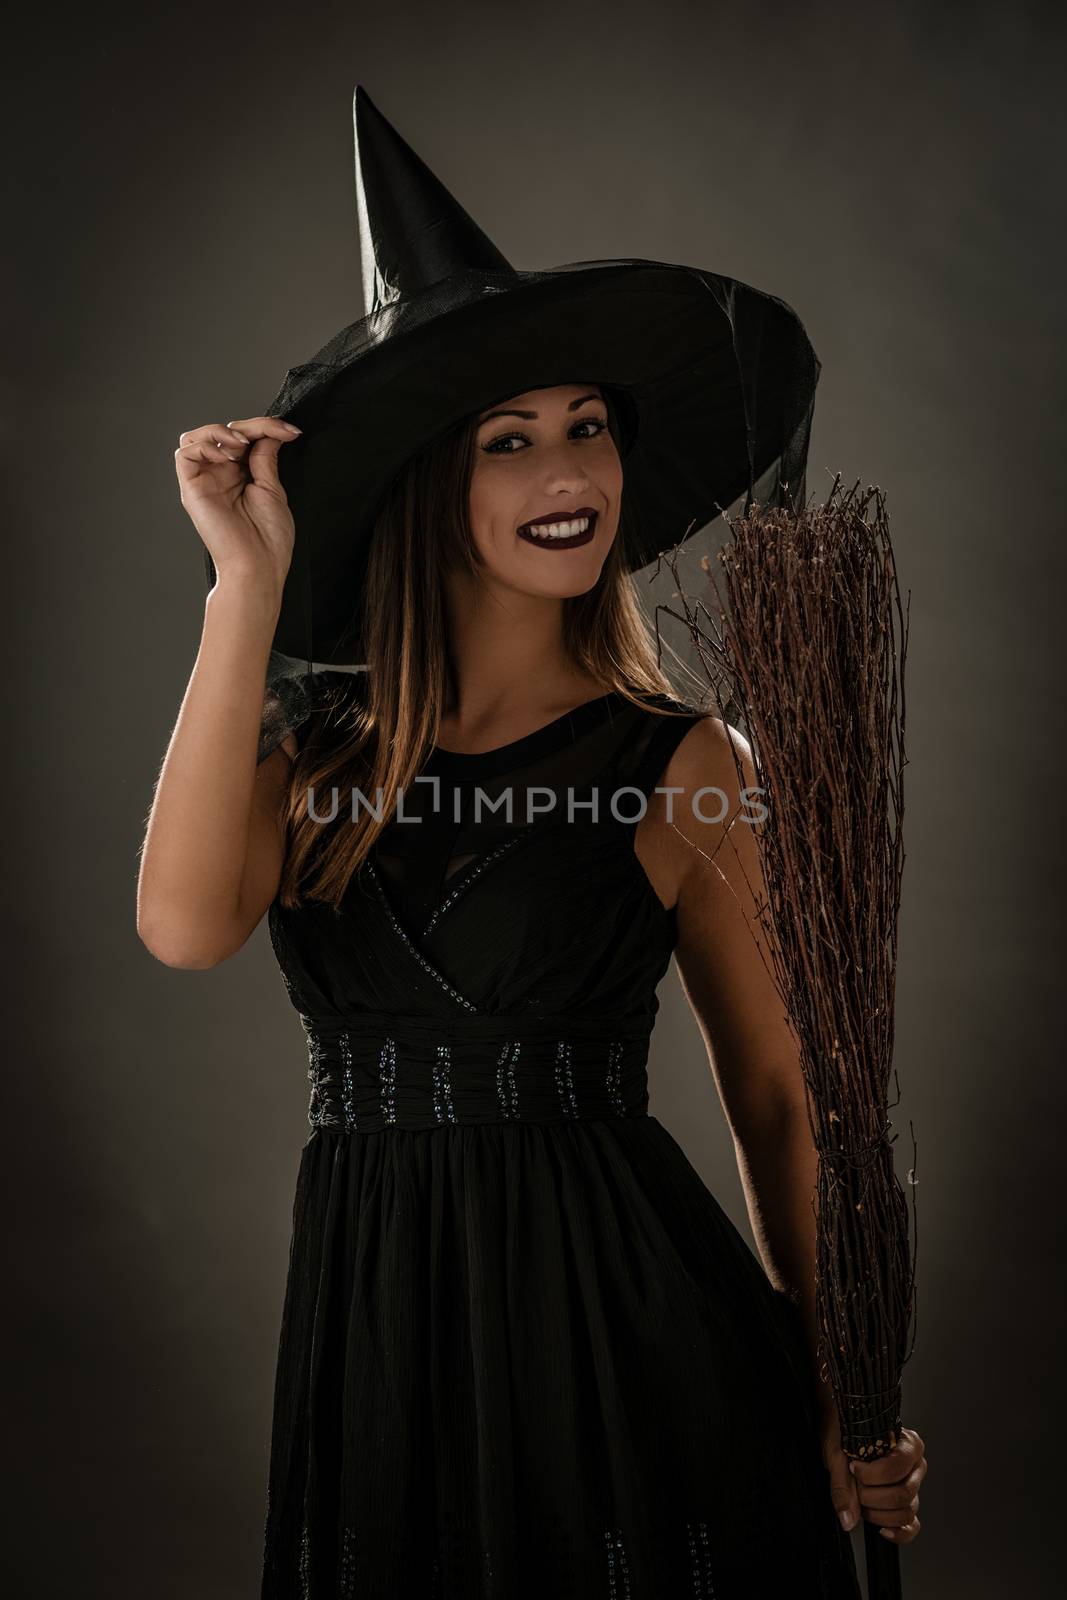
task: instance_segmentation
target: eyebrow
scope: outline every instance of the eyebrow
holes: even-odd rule
[[[488,413],[479,419],[479,426],[489,421],[500,417],[513,416],[532,421],[538,417],[538,412],[530,410],[496,410]],[[600,395],[591,393],[582,396],[568,403],[567,410],[571,412],[577,409],[583,404],[591,400],[603,400]]]

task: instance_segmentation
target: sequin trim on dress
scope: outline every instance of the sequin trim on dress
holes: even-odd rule
[[[696,1600],[715,1600],[715,1591],[711,1575],[710,1552],[707,1521],[700,1521],[695,1524],[690,1522],[686,1523],[694,1584],[693,1594]]]
[[[368,1133],[386,1129],[520,1121],[539,1122],[647,1115],[648,1102],[648,1033],[639,1027],[622,1036],[598,1037],[579,1028],[573,1035],[552,1032],[541,1019],[523,1036],[521,1018],[485,1018],[436,1024],[423,1018],[405,1034],[405,1018],[383,1013],[380,1019],[317,1020],[300,1014],[308,1045],[308,1078],[312,1085],[307,1118],[313,1128],[343,1129],[347,1133]]]
[[[353,1530],[346,1526],[343,1530],[338,1579],[338,1600],[355,1600],[357,1575],[355,1561],[355,1535]]]
[[[379,1076],[382,1086],[382,1113],[384,1121],[389,1124],[394,1124],[396,1120],[396,1109],[395,1100],[397,1061],[395,1039],[389,1038],[383,1043],[379,1056]]]
[[[347,1032],[341,1037],[340,1046],[342,1061],[342,1102],[344,1113],[346,1131],[357,1131],[358,1123],[354,1100],[353,1065],[350,1041]]]
[[[454,1123],[457,1119],[451,1096],[451,1045],[439,1043],[436,1047],[436,1058],[433,1071],[434,1109],[438,1121],[447,1120]]]
[[[556,1080],[559,1093],[561,1106],[566,1116],[578,1116],[578,1110],[574,1090],[572,1056],[572,1047],[569,1041],[561,1039],[557,1042],[556,1061]]]
[[[609,1095],[613,1105],[619,1115],[625,1115],[626,1111],[621,1094],[621,1079],[622,1045],[621,1041],[615,1040],[610,1046],[606,1081]]]
[[[631,1593],[628,1565],[621,1530],[606,1529],[605,1535],[608,1571],[608,1600],[627,1600]]]
[[[493,862],[523,840],[524,835],[518,834],[508,839],[483,856],[467,870],[436,908],[422,933],[424,938],[431,932],[442,915],[487,868]]]
[[[515,1076],[515,1066],[518,1061],[521,1049],[521,1041],[509,1040],[504,1046],[497,1068],[497,1087],[498,1097],[506,1120],[517,1119],[520,1114],[518,1106],[518,1094]]]
[[[302,1525],[300,1537],[299,1570],[300,1595],[302,1600],[310,1600],[311,1593],[310,1576],[310,1540],[308,1527],[306,1522]]]
[[[496,1576],[492,1551],[484,1547],[478,1552],[464,1530],[448,1512],[440,1514],[430,1560],[428,1600],[444,1600],[444,1595],[468,1584],[476,1562],[481,1568],[479,1593],[486,1599],[494,1594]],[[673,1532],[660,1528],[656,1541],[660,1561],[668,1554],[661,1539],[678,1540],[685,1554],[678,1553],[688,1567],[692,1585],[684,1589],[690,1600],[718,1600],[712,1574],[711,1525],[706,1519],[678,1524]],[[556,1591],[562,1600],[578,1600],[572,1568],[574,1556],[573,1532],[559,1513],[548,1512],[540,1547],[554,1575],[557,1571],[564,1587]],[[602,1592],[603,1600],[638,1600],[622,1527],[607,1527],[603,1534],[606,1584]],[[344,1522],[336,1555],[336,1582],[328,1592],[339,1600],[357,1600],[362,1591],[356,1529]],[[298,1600],[318,1600],[312,1582],[312,1556],[309,1523],[306,1513],[301,1520],[295,1553]],[[596,1600],[596,1596],[583,1592],[582,1600]],[[270,1518],[270,1489],[267,1496],[268,1526]]]
[[[394,931],[417,962],[452,998],[466,1010],[474,1014],[480,1009],[464,996],[429,962],[397,919],[376,871],[373,861],[368,858],[363,862],[369,878],[382,904]]]

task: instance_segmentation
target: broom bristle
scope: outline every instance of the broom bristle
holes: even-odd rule
[[[843,493],[837,477],[825,504],[793,511],[755,504],[729,523],[730,541],[720,556],[721,582],[706,566],[713,602],[692,604],[677,581],[684,614],[668,610],[689,629],[702,670],[724,718],[744,730],[767,811],[757,828],[766,893],[759,911],[771,972],[799,1039],[813,1136],[818,1153],[817,1294],[821,1367],[837,1399],[845,1451],[862,1458],[884,1454],[899,1441],[902,1373],[915,1299],[914,1256],[904,1195],[894,1171],[889,1113],[899,909],[903,860],[904,674],[908,624],[899,593],[884,497],[877,488]]]

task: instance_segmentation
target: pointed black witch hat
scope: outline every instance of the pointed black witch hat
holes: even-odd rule
[[[389,485],[407,459],[437,434],[468,415],[529,389],[593,380],[609,396],[624,464],[624,497],[629,515],[624,564],[635,571],[707,524],[742,495],[797,508],[803,501],[814,395],[821,367],[798,317],[782,300],[712,271],[644,259],[590,260],[532,272],[515,269],[357,85],[354,95],[356,185],[366,314],[336,334],[310,361],[290,369],[265,414],[294,422],[304,431],[279,452],[279,473],[297,528],[292,563],[285,587],[273,650],[314,663],[338,666],[362,662],[361,594],[373,521]],[[216,576],[207,555],[209,585]]]

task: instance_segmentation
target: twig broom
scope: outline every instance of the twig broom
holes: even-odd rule
[[[903,857],[904,669],[907,639],[883,495],[876,489],[842,494],[838,476],[824,506],[800,509],[752,504],[729,524],[731,540],[721,553],[726,599],[703,559],[719,615],[682,597],[685,622],[724,721],[744,727],[767,816],[757,827],[766,896],[759,909],[775,983],[799,1039],[811,1127],[818,1155],[816,1288],[820,1371],[834,1392],[845,1454],[871,1460],[894,1448],[901,1431],[901,1376],[916,1294],[906,1200],[894,1172],[888,1097],[892,1061],[897,929]],[[899,1551],[864,1520],[869,1600],[893,1600],[900,1595]],[[678,581],[674,555],[665,558]]]

